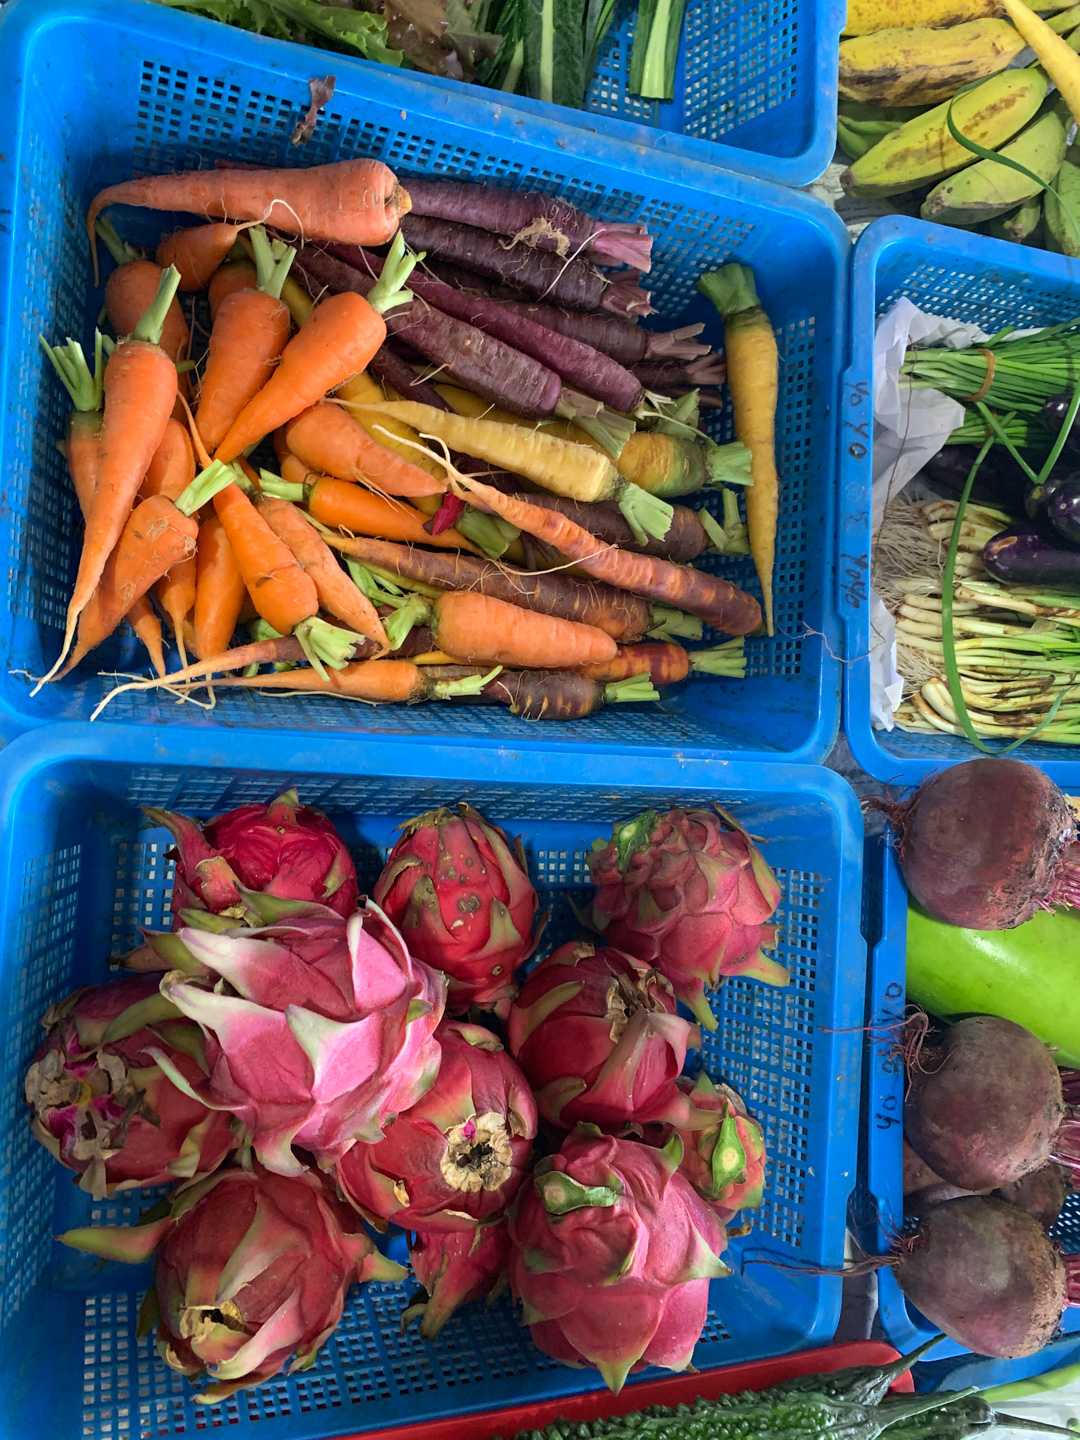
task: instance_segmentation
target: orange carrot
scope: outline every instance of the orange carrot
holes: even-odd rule
[[[257,283],[257,271],[253,264],[245,260],[232,262],[223,265],[216,271],[209,284],[208,294],[211,322],[215,320],[221,304],[227,296],[238,291],[255,287]]]
[[[411,301],[411,293],[402,289],[418,257],[405,255],[404,242],[399,234],[391,248],[379,280],[366,299],[352,292],[337,293],[318,305],[285,348],[279,365],[263,388],[244,407],[215,452],[215,458],[228,462],[318,401],[330,391],[365,368],[385,338],[386,330],[381,311]]]
[[[413,497],[444,494],[447,480],[438,479],[379,443],[340,404],[323,401],[302,412],[286,426],[285,441],[289,450],[312,469],[346,480],[362,482],[385,494]]]
[[[613,660],[619,650],[614,639],[594,626],[526,610],[496,598],[469,591],[445,593],[432,603],[432,631],[439,648],[467,663],[497,663],[524,669],[571,669]]]
[[[50,679],[60,667],[72,643],[79,616],[88,605],[130,515],[133,502],[154,453],[163,438],[177,392],[177,375],[174,363],[159,346],[162,320],[175,294],[177,272],[166,271],[154,301],[135,327],[134,333],[117,346],[107,364],[104,379],[104,405],[98,478],[89,516],[74,590],[68,608],[65,635],[60,657],[45,679]]]
[[[311,516],[326,527],[402,542],[408,542],[440,549],[458,548],[479,554],[479,549],[452,527],[433,536],[424,527],[428,517],[406,502],[376,494],[350,482],[306,472],[306,483],[300,484],[288,482],[262,471],[261,483],[264,491],[305,505]]]
[[[215,514],[203,522],[199,531],[197,558],[196,594],[194,610],[194,652],[202,660],[225,651],[236,628],[247,592],[224,527]]]
[[[149,654],[152,666],[157,676],[162,677],[166,672],[161,624],[148,598],[144,596],[136,600],[129,610],[125,618],[137,637]]]
[[[138,494],[140,501],[156,494],[163,494],[175,502],[195,477],[195,459],[188,430],[173,417],[167,421],[163,437],[152,457]]]
[[[314,582],[322,609],[355,631],[389,649],[389,644],[384,627],[374,606],[340,567],[336,557],[301,511],[288,501],[268,496],[259,498],[258,511]]]
[[[110,275],[105,288],[106,313],[110,326],[119,337],[134,332],[139,319],[153,301],[164,273],[161,267],[148,260],[136,260],[120,266]],[[186,358],[191,335],[179,305],[174,298],[163,321],[160,348],[176,363]]]
[[[239,415],[270,378],[290,337],[291,314],[280,298],[280,289],[296,251],[276,241],[277,254],[259,225],[251,231],[256,256],[258,287],[238,290],[222,300],[212,330],[195,423],[206,450],[213,454]]]
[[[270,674],[214,680],[214,686],[326,693],[373,703],[411,703],[426,699],[450,699],[460,695],[476,694],[499,673],[499,666],[485,674],[478,669],[475,674],[451,680],[434,679],[421,668],[406,660],[370,659],[350,663],[342,669],[329,671],[324,679],[310,668]],[[167,680],[174,684],[177,676],[168,676]],[[144,682],[143,689],[154,683]]]
[[[95,222],[102,208],[116,203],[200,215],[210,218],[260,221],[290,235],[360,245],[383,245],[397,233],[399,217],[410,209],[410,199],[386,164],[370,159],[356,159],[303,169],[210,169],[122,182],[98,193],[87,216],[87,232],[95,259],[95,278],[97,282]]]
[[[117,545],[107,559],[98,584],[89,602],[80,613],[77,643],[62,673],[67,674],[93,649],[109,636],[131,608],[164,573],[181,561],[193,555],[198,531],[197,522],[180,512],[168,497],[158,495],[143,501],[128,516]]]
[[[687,652],[681,645],[668,641],[653,641],[620,647],[617,655],[612,661],[583,667],[581,673],[594,680],[611,683],[638,675],[647,675],[656,687],[679,683],[693,673],[705,673],[736,678],[745,677],[745,656],[743,640],[739,637],[714,647]]]
[[[454,470],[451,481],[454,492],[492,512],[553,547],[588,573],[622,588],[701,617],[717,629],[733,635],[750,634],[761,622],[761,612],[757,600],[727,582],[706,572],[602,544],[586,530],[559,513],[530,503],[524,495],[508,495]]]
[[[187,625],[188,617],[194,606],[197,592],[197,555],[193,554],[171,567],[169,571],[156,582],[155,593],[157,600],[170,624],[176,639],[182,666],[187,666]]]
[[[245,226],[219,223],[180,229],[165,237],[157,247],[155,259],[164,268],[174,264],[180,273],[179,290],[184,293],[203,290],[229,253]]]

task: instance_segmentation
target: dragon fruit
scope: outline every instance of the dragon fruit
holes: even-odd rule
[[[170,1080],[158,1060],[174,1068],[188,1086],[202,1080],[202,1037],[197,1027],[181,1017],[158,993],[157,976],[125,978],[75,992],[48,1010],[42,1022],[48,1032],[25,1077],[25,1097],[32,1110],[32,1132],[63,1165],[79,1174],[78,1185],[98,1200],[117,1191],[169,1183],[215,1170],[238,1141],[229,1116],[209,1108]]]
[[[267,806],[250,804],[222,815],[202,825],[183,815],[153,808],[143,809],[151,823],[168,828],[176,842],[176,867],[172,900],[173,927],[179,929],[183,910],[200,910],[243,917],[245,911],[243,890],[255,891],[285,899],[318,902],[346,918],[357,908],[358,893],[355,869],[341,836],[323,812],[301,804],[296,790],[286,791]]]
[[[443,807],[419,816],[406,824],[376,885],[373,898],[399,928],[412,954],[446,973],[449,981],[448,1014],[461,1016],[473,1006],[503,1012],[515,989],[514,972],[532,953],[539,937],[533,935],[538,896],[529,880],[520,841],[512,852],[505,834],[467,804],[459,804],[456,814]]]
[[[85,1227],[59,1236],[66,1245],[114,1260],[140,1262],[155,1254],[154,1284],[147,1294],[138,1322],[141,1334],[157,1324],[157,1348],[167,1364],[195,1381],[206,1377],[212,1383],[195,1398],[209,1404],[278,1375],[294,1353],[293,1371],[308,1367],[341,1318],[346,1291],[353,1282],[403,1279],[406,1270],[377,1252],[354,1212],[332,1194],[324,1178],[310,1172],[291,1178],[268,1173],[256,1164],[252,1170],[230,1169],[179,1190],[168,1215],[153,1222],[126,1228]]]
[[[767,924],[782,895],[775,876],[746,832],[722,812],[673,809],[662,815],[650,810],[614,830],[611,842],[596,841],[588,864],[598,892],[591,908],[591,923],[606,940],[656,968],[671,982],[677,995],[709,1030],[717,1027],[705,990],[718,985],[725,976],[741,975],[784,986],[790,978],[785,968],[762,953],[776,944],[775,928]]]
[[[707,1317],[709,1280],[731,1273],[719,1257],[727,1240],[724,1226],[678,1171],[680,1144],[676,1136],[664,1150],[633,1140],[600,1135],[583,1128],[567,1137],[559,1154],[541,1161],[510,1214],[510,1284],[540,1350],[569,1364],[594,1364],[611,1390],[617,1393],[630,1372],[652,1364],[675,1370],[686,1370]]]
[[[524,1178],[537,1128],[537,1109],[526,1079],[494,1035],[480,1026],[445,1020],[435,1034],[442,1048],[441,1066],[433,1086],[409,1109],[397,1117],[379,1143],[354,1145],[337,1163],[337,1176],[343,1195],[371,1222],[384,1230],[387,1222],[420,1231],[472,1230],[481,1222],[505,1209]]]
[[[676,1085],[689,1046],[699,1038],[695,1027],[677,1015],[673,986],[655,970],[610,946],[597,950],[590,942],[572,942],[557,949],[530,973],[510,1009],[507,1025],[509,1047],[534,1089],[540,1114],[550,1123],[567,1129],[582,1121],[609,1128],[663,1121],[691,1125],[694,1119],[692,1106]]]
[[[260,928],[216,933],[188,928],[179,938],[210,977],[206,982],[172,972],[161,979],[161,992],[205,1032],[208,1077],[191,1090],[208,1105],[232,1111],[243,1123],[257,1155],[270,1171],[293,1176],[305,1168],[292,1150],[293,1144],[311,1151],[325,1168],[340,1159],[358,1140],[376,1142],[396,1115],[412,1106],[433,1083],[440,1064],[440,1044],[433,1034],[443,1014],[445,978],[411,958],[400,936],[378,908],[369,902],[347,921],[323,905],[295,906],[288,920]]]
[[[714,1122],[707,1128],[678,1131],[683,1150],[680,1171],[726,1226],[740,1210],[758,1208],[762,1200],[767,1159],[763,1133],[759,1125],[750,1117],[740,1097],[727,1085],[715,1085],[703,1072],[696,1082],[683,1075],[677,1082],[698,1112],[712,1112]]]
[[[467,1303],[486,1298],[489,1305],[506,1286],[511,1248],[505,1218],[467,1231],[419,1233],[410,1238],[409,1253],[416,1278],[427,1294],[414,1299],[404,1313],[403,1324],[419,1317],[421,1337],[434,1340],[456,1309]]]

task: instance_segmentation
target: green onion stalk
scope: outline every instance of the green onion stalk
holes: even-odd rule
[[[909,350],[901,369],[914,388],[934,388],[964,403],[983,402],[987,407],[1037,415],[1047,399],[1075,386],[1080,379],[1080,318],[1058,326],[1046,328],[1030,336],[1014,340],[1007,339],[1015,327],[1001,331],[983,346],[973,346],[959,351],[939,347]]]

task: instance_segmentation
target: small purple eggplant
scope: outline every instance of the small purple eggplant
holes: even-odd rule
[[[1066,540],[1075,545],[1080,545],[1080,477],[1074,476],[1068,481],[1059,485],[1049,500],[1047,508],[1047,515],[1052,525]]]
[[[1020,503],[1026,478],[1024,473],[1003,445],[994,445],[984,459],[976,476],[971,496],[972,503],[992,504],[1014,513]],[[923,475],[951,495],[960,496],[978,452],[978,447],[966,445],[947,445],[923,467]],[[1020,451],[1036,471],[1042,460],[1033,459],[1030,451]]]
[[[1043,414],[1045,421],[1053,436],[1057,435],[1065,419],[1072,400],[1072,391],[1065,391],[1046,400],[1043,406]],[[1065,445],[1066,453],[1080,454],[1080,413],[1071,426]]]
[[[1058,543],[1030,526],[1018,525],[998,533],[983,547],[982,564],[994,578],[1002,582],[1030,586],[1064,587],[1080,591],[1080,551]]]
[[[1055,470],[1040,487],[1029,481],[1024,498],[1024,509],[1028,519],[1037,525],[1046,526],[1050,524],[1048,511],[1050,503],[1060,488],[1080,479],[1080,471],[1065,469],[1060,471]]]

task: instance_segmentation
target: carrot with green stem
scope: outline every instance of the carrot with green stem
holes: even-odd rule
[[[745,494],[750,549],[762,589],[767,635],[773,635],[773,579],[779,499],[775,438],[779,360],[774,330],[758,299],[752,271],[746,266],[731,264],[701,276],[695,287],[712,302],[724,320],[725,347],[736,438],[750,448],[753,485]],[[1080,69],[1080,59],[1073,59]]]
[[[403,500],[380,495],[354,483],[328,476],[319,476],[312,481],[310,471],[305,485],[289,482],[262,470],[259,481],[263,491],[304,505],[311,516],[327,528],[347,530],[360,535],[384,536],[388,539],[443,549],[458,548],[475,552],[477,547],[454,529],[445,530],[433,536],[425,528],[427,517]]]
[[[596,627],[532,611],[490,596],[468,591],[445,593],[430,603],[417,596],[387,621],[387,630],[400,645],[399,637],[412,616],[429,624],[436,646],[466,663],[497,663],[524,669],[573,669],[614,659],[618,649],[614,639]]]
[[[259,615],[281,635],[295,635],[312,665],[321,671],[324,666],[338,667],[346,662],[354,638],[319,617],[318,591],[314,581],[300,565],[288,546],[279,538],[245,492],[251,486],[239,466],[215,461],[196,478],[176,503],[184,514],[191,514],[212,499],[247,590]],[[185,678],[193,667],[186,667],[176,674]]]
[[[592,535],[563,516],[530,503],[522,496],[508,496],[470,477],[451,471],[451,481],[454,491],[500,515],[520,529],[549,544],[588,573],[611,584],[702,618],[719,630],[735,635],[747,634],[756,629],[762,619],[757,600],[721,578],[699,570],[600,544]]]
[[[52,679],[62,665],[71,646],[79,618],[94,593],[108,558],[119,540],[150,462],[164,434],[177,394],[177,375],[174,363],[159,346],[162,322],[176,292],[177,271],[165,271],[154,301],[128,337],[117,346],[107,364],[103,380],[104,406],[101,429],[99,470],[74,589],[68,608],[64,640],[58,661],[36,687]]]
[[[640,544],[647,544],[650,534],[663,538],[671,524],[671,506],[621,478],[614,463],[601,451],[554,436],[545,429],[531,429],[481,418],[467,418],[407,400],[370,407],[372,412],[405,422],[423,435],[433,437],[451,449],[482,459],[497,467],[520,475],[563,498],[585,501],[615,500]]]
[[[316,306],[284,350],[279,363],[268,381],[244,407],[215,451],[215,458],[230,462],[253,444],[275,431],[365,368],[387,334],[382,312],[412,299],[404,287],[419,257],[407,255],[400,235],[395,238],[381,277],[366,299],[352,291],[332,296]]]
[[[679,683],[695,673],[708,674],[737,679],[745,678],[746,664],[743,637],[738,637],[717,646],[691,652],[672,642],[650,642],[622,647],[611,661],[587,666],[580,672],[597,681],[616,682],[637,675],[647,676],[656,687]]]
[[[485,683],[479,695],[460,697],[460,703],[503,704],[514,716],[531,720],[568,721],[585,718],[608,704],[654,702],[662,699],[647,675],[640,674],[609,683],[595,680],[579,672],[553,671],[518,671],[503,669],[497,677]],[[450,679],[461,672],[459,667],[443,667],[438,672],[439,678]]]
[[[68,418],[64,448],[70,476],[84,522],[90,513],[98,478],[103,396],[103,336],[95,330],[94,369],[92,375],[80,344],[69,339],[65,346],[49,347],[41,335],[40,341],[49,359],[72,399],[73,407]],[[142,596],[131,606],[126,618],[148,653],[156,673],[160,676],[166,672],[160,623],[148,599]]]
[[[141,317],[154,300],[164,272],[163,267],[141,256],[138,251],[123,241],[108,221],[102,219],[98,224],[98,232],[118,266],[109,276],[105,288],[105,313],[116,336],[123,336],[133,332]],[[190,345],[190,331],[178,301],[174,298],[167,309],[162,324],[160,346],[178,364],[186,359]],[[186,394],[186,375],[181,382],[182,391]]]
[[[174,264],[181,274],[179,286],[180,292],[196,292],[205,289],[214,275],[229,255],[241,233],[252,225],[250,221],[245,224],[213,223],[178,230],[163,238],[156,249],[155,260],[164,268]]]

